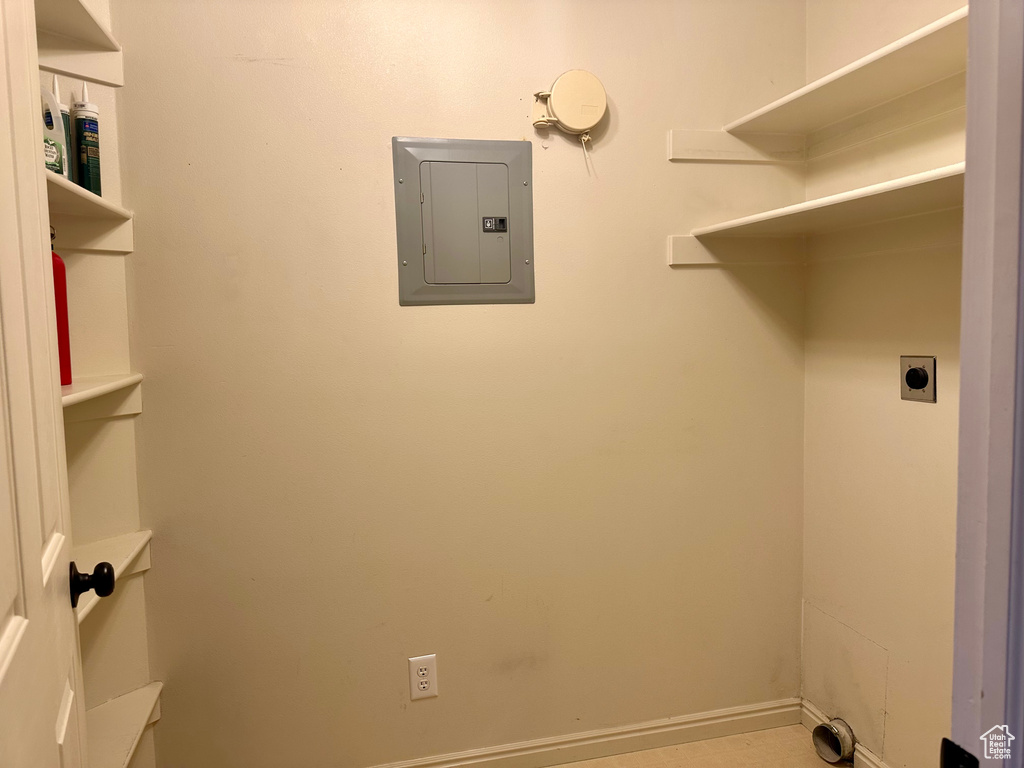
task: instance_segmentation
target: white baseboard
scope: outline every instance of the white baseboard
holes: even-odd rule
[[[631,752],[797,724],[801,722],[801,699],[794,698],[760,704],[743,706],[619,727],[535,740],[380,765],[375,768],[449,768],[486,765],[490,768],[539,768]]]
[[[809,730],[813,730],[817,725],[827,722],[830,718],[813,704],[805,699],[801,704],[801,724]],[[889,768],[879,757],[858,743],[855,747],[854,760],[854,768]]]
[[[858,745],[855,749],[854,762],[854,768],[889,768],[882,760],[866,749]]]
[[[810,701],[803,699],[801,702],[801,724],[809,730],[813,730],[818,725],[826,722],[830,719]]]

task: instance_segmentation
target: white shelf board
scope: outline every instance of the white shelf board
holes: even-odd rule
[[[122,48],[105,25],[79,0],[35,0],[39,68],[48,71],[111,86],[124,85]]]
[[[39,30],[37,37],[38,63],[40,69],[49,72],[112,87],[120,87],[124,85],[123,65],[123,55],[121,51],[110,51],[83,49],[77,42]]]
[[[90,768],[124,768],[129,764],[145,728],[154,718],[163,684],[159,682],[154,682],[88,710],[86,716],[89,764]]]
[[[765,212],[695,229],[690,234],[696,237],[790,237],[810,235],[961,206],[963,202],[963,181],[965,164],[961,163]]]
[[[81,572],[91,572],[99,562],[109,562],[114,567],[115,577],[115,595],[116,593],[116,580],[127,573],[148,545],[152,537],[152,531],[142,530],[80,546],[76,546],[73,550],[72,557]],[[77,621],[80,625],[100,599],[93,590],[81,595],[76,612]],[[148,568],[148,558],[146,562]]]
[[[120,46],[109,31],[80,0],[35,0],[36,22],[37,30],[73,40],[79,41],[91,47],[107,51],[121,51]]]
[[[968,8],[966,6],[918,30],[725,126],[724,130],[733,133],[754,132],[807,134],[868,109],[962,72],[966,69]]]
[[[90,377],[85,377],[78,380],[74,380],[72,384],[61,387],[61,401],[64,408],[137,384],[143,380],[142,374],[132,373],[106,376]]]
[[[133,213],[109,201],[50,171],[44,171],[46,179],[49,215],[56,233],[54,244],[55,249],[130,253],[134,248]]]
[[[127,221],[132,219],[132,213],[121,207],[87,190],[75,183],[47,169],[46,173],[48,204],[51,217],[62,215],[88,217],[96,219],[108,219],[118,221]]]

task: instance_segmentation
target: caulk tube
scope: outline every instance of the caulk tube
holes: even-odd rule
[[[101,180],[98,111],[98,106],[88,100],[87,83],[83,82],[82,99],[73,103],[72,110],[76,155],[75,181],[84,188],[101,196]]]
[[[63,123],[65,138],[65,147],[67,158],[64,175],[69,179],[74,180],[74,163],[72,159],[74,155],[72,148],[71,136],[72,134],[70,113],[68,105],[62,102],[59,87],[57,75],[53,75],[52,82],[52,92],[58,104]]]

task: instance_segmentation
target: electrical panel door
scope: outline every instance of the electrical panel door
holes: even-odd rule
[[[532,224],[532,147],[531,142],[396,138],[392,140],[398,250],[399,301],[402,306],[437,304],[534,303],[533,229]]]
[[[425,162],[420,165],[420,180],[424,267],[424,281],[429,284],[497,284],[509,282],[511,275],[508,224],[509,210],[508,168],[503,164],[491,163]]]

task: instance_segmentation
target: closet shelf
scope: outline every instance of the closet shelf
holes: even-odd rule
[[[725,126],[724,130],[733,133],[748,132],[806,134],[966,70],[968,9],[966,6]]]
[[[72,384],[61,387],[61,401],[64,408],[89,400],[97,398],[115,391],[135,385],[143,380],[143,375],[138,373],[105,376],[87,377],[72,382]]]
[[[51,216],[58,215],[86,217],[97,219],[108,219],[118,221],[128,221],[132,219],[132,213],[121,207],[87,190],[75,183],[51,171],[46,170],[48,205]]]
[[[159,718],[158,703],[163,684],[159,682],[154,682],[86,711],[89,764],[91,768],[125,768],[130,762],[146,726]]]
[[[120,51],[121,47],[106,28],[80,0],[35,0],[36,22],[37,30],[65,38],[89,47],[107,51]]]
[[[721,223],[692,230],[691,235],[699,238],[722,237],[789,237],[810,235],[935,211],[960,207],[963,203],[963,181],[965,164],[961,162],[953,165]]]
[[[40,69],[113,86],[123,86],[123,59],[121,47],[109,31],[80,0],[35,0],[39,63]]]
[[[137,573],[149,569],[149,559],[139,557],[147,549],[153,533],[147,529],[75,547],[72,556],[81,572],[91,572],[98,562],[110,562],[114,567],[115,581],[127,573]],[[101,599],[91,590],[81,596],[76,612],[77,621],[80,625],[86,617]],[[116,585],[115,592],[109,599],[116,599]]]
[[[53,244],[55,249],[130,253],[134,248],[133,216],[131,212],[109,201],[50,171],[45,171],[49,214],[56,236]]]

